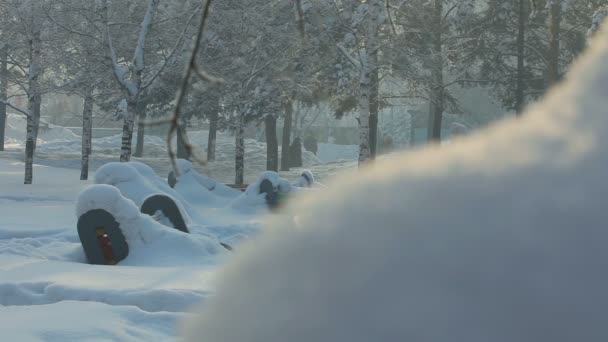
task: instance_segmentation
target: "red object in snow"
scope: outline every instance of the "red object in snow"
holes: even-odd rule
[[[97,227],[96,230],[97,238],[100,248],[108,265],[114,265],[117,263],[114,257],[111,241],[105,231],[104,227]]]

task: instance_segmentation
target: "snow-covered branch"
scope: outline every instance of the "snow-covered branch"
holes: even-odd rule
[[[185,132],[178,129],[180,125],[181,114],[181,110],[186,94],[188,86],[192,77],[193,73],[203,73],[197,63],[197,59],[210,10],[212,0],[207,0],[205,4],[195,40],[195,44],[190,57],[179,89],[176,96],[175,106],[172,115],[169,119],[170,125],[167,137],[167,147],[169,158],[171,162],[174,173],[176,177],[180,175],[177,163],[176,156],[172,146],[172,139],[177,134],[178,141],[182,143],[188,154],[201,164],[207,163],[195,155],[193,147],[189,142]]]
[[[7,106],[20,113],[21,114],[25,115],[26,117],[30,115],[25,111],[19,108],[14,106],[8,102],[6,101],[0,100],[0,104],[3,104]]]
[[[156,11],[158,7],[160,0],[149,0],[148,7],[146,13],[142,22],[141,27],[139,34],[138,39],[133,58],[136,70],[141,71],[145,68],[144,59],[145,43],[146,39],[151,27],[153,18]]]
[[[337,46],[339,50],[349,61],[354,66],[358,69],[361,69],[361,63],[351,56],[350,54],[343,45],[339,44],[337,44]]]

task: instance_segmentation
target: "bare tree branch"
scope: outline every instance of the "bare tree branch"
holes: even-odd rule
[[[0,104],[1,103],[9,107],[26,116],[27,117],[29,117],[29,114],[27,112],[20,109],[14,106],[8,102],[6,101],[0,100]]]
[[[206,0],[197,34],[195,40],[195,44],[184,74],[181,85],[177,93],[175,105],[173,113],[169,120],[170,126],[167,138],[168,153],[175,176],[180,176],[175,153],[172,147],[172,138],[179,130],[181,110],[190,80],[193,74],[199,72],[204,75],[197,63],[197,57],[201,46],[201,42],[210,10],[212,0]],[[193,147],[189,142],[185,131],[180,131],[176,138],[184,145],[188,154],[198,162],[204,166],[207,162],[195,156]]]
[[[338,47],[340,52],[348,59],[350,63],[358,69],[362,68],[361,67],[361,65],[359,61],[358,61],[350,55],[344,46],[340,44],[337,44],[337,48]]]
[[[152,85],[155,80],[164,70],[169,63],[169,62],[174,55],[178,48],[181,44],[190,25],[195,16],[200,9],[200,7],[197,7],[192,15],[186,24],[180,36],[171,52],[166,57],[164,62],[160,69],[154,74],[146,84],[141,87],[141,91],[145,91],[148,87]]]
[[[302,0],[297,0],[295,1],[296,5],[296,21],[298,26],[298,30],[302,39],[303,37],[304,39],[305,33],[304,19],[303,15]]]

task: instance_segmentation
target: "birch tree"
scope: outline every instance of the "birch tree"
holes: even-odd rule
[[[25,157],[25,171],[24,184],[32,184],[33,180],[33,161],[40,120],[42,95],[40,80],[42,76],[42,34],[42,27],[44,20],[41,15],[40,7],[42,4],[37,1],[31,1],[22,7],[25,26],[29,28],[28,35],[29,54],[28,79],[28,84],[27,89],[28,99],[26,136]]]
[[[0,151],[4,151],[4,145],[5,133],[7,114],[7,107],[6,103],[8,100],[8,54],[7,52],[8,46],[5,42],[0,48]]]
[[[123,126],[120,162],[128,162],[131,157],[133,128],[138,100],[143,88],[149,85],[143,84],[143,75],[145,68],[145,60],[144,56],[147,37],[160,2],[160,0],[149,0],[146,11],[143,17],[135,46],[133,49],[133,56],[130,62],[126,63],[121,63],[113,41],[110,22],[106,20],[106,31],[110,58],[114,75],[117,81],[124,91],[127,102],[127,112],[125,113]],[[105,6],[107,6],[107,0],[102,0]]]
[[[359,165],[362,165],[372,158],[370,139],[370,99],[372,88],[372,72],[377,72],[378,64],[379,41],[378,32],[385,19],[385,12],[383,8],[383,2],[379,0],[371,0],[366,3],[358,6],[353,13],[350,26],[355,34],[347,34],[343,43],[337,45],[339,49],[347,60],[354,66],[358,73],[358,92],[357,96],[359,140],[359,154],[358,159]],[[355,57],[347,48],[349,45],[354,51]]]

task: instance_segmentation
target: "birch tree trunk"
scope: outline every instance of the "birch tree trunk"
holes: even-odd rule
[[[83,110],[82,142],[81,161],[81,171],[80,180],[87,180],[89,171],[89,157],[91,153],[92,147],[92,135],[93,113],[93,90],[91,87],[87,87],[84,99]]]
[[[517,54],[517,79],[515,99],[515,109],[518,116],[522,114],[525,103],[525,79],[524,81],[525,73],[525,43],[526,23],[527,17],[526,4],[527,0],[518,0],[519,5],[518,18]]]
[[[287,100],[284,106],[284,122],[282,134],[281,160],[281,171],[290,171],[289,149],[291,142],[291,130],[292,126],[293,106],[291,100]]]
[[[134,125],[134,121],[135,113],[137,105],[136,100],[130,99],[127,102],[127,111],[125,114],[124,118],[122,135],[121,148],[120,162],[129,162],[131,157],[132,147],[132,138]]]
[[[370,131],[369,135],[370,143],[370,158],[375,159],[377,152],[378,121],[379,107],[379,81],[378,54],[377,51],[374,53],[370,53],[370,65],[376,66],[374,68],[370,68],[371,76],[370,83],[370,120],[369,125]]]
[[[190,152],[180,137],[186,137],[186,133],[187,127],[186,119],[184,117],[180,117],[179,124],[177,128],[177,158],[180,159],[191,160],[192,156],[191,157]]]
[[[133,65],[130,79],[127,78],[128,74],[127,70],[119,63],[117,53],[114,48],[109,30],[109,26],[107,14],[107,0],[102,0],[100,8],[106,11],[104,19],[106,22],[106,30],[105,34],[107,39],[112,68],[116,79],[128,96],[127,100],[128,106],[124,119],[122,137],[122,142],[120,159],[121,163],[130,161],[132,150],[132,140],[134,123],[137,107],[142,90],[142,83],[143,73],[145,69],[145,45],[146,39],[152,25],[152,22],[161,0],[149,0],[146,12],[140,26],[137,43],[134,50],[132,64]]]
[[[560,44],[560,32],[562,16],[562,0],[550,0],[549,13],[550,13],[549,20],[549,49],[547,59],[548,64],[547,69],[547,85],[550,87],[559,81],[559,66]]]
[[[218,112],[214,109],[210,112],[209,121],[209,131],[207,147],[207,161],[211,162],[215,161],[217,132],[218,116]]]
[[[359,95],[359,101],[358,105],[359,111],[359,154],[358,161],[360,166],[372,158],[370,133],[371,104],[372,88],[372,72],[377,71],[378,37],[378,31],[382,23],[383,3],[381,0],[368,0],[368,10],[366,30],[366,46],[360,50],[360,72]],[[377,94],[376,96],[376,105],[377,103]],[[378,120],[376,115],[375,120]],[[376,129],[377,125],[373,127]]]
[[[265,131],[267,150],[267,165],[266,169],[272,171],[278,172],[278,151],[277,128],[277,118],[273,115],[266,115],[264,122],[265,124]]]
[[[4,146],[5,132],[7,113],[7,107],[5,103],[8,99],[8,70],[7,57],[8,59],[7,51],[8,47],[5,43],[0,52],[0,151],[4,151]]]
[[[431,46],[432,50],[431,85],[430,95],[428,141],[441,142],[441,131],[444,108],[444,90],[443,67],[443,44],[442,39],[443,19],[442,21],[443,5],[442,0],[434,0],[434,10],[433,17],[435,29],[432,33],[432,39]]]
[[[145,123],[147,116],[147,111],[145,105],[140,105],[138,108],[138,126],[136,142],[136,147],[134,155],[136,157],[143,157],[144,147],[145,127]]]
[[[35,3],[32,9],[32,22],[31,26],[32,32],[32,36],[30,40],[30,58],[28,84],[28,108],[26,144],[25,155],[25,171],[24,184],[32,184],[33,178],[33,161],[40,118],[41,98],[39,79],[41,72],[41,30],[35,16]]]
[[[370,105],[369,98],[371,81],[370,76],[370,69],[368,60],[367,49],[363,49],[361,53],[361,66],[359,92],[359,116],[358,120],[359,130],[359,153],[358,162],[360,166],[370,159],[370,147],[369,140]]]
[[[237,114],[238,116],[236,122],[237,126],[236,128],[235,141],[235,184],[244,184],[244,156],[245,152],[244,135],[244,113],[239,111]]]

